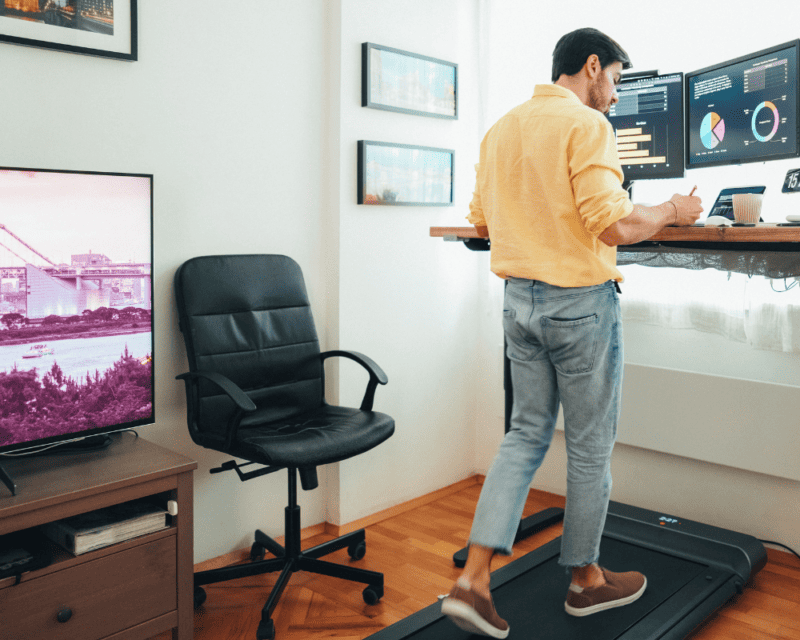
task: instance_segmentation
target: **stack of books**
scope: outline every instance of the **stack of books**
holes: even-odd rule
[[[85,553],[163,529],[169,526],[168,512],[150,499],[142,499],[115,505],[102,509],[53,522],[43,526],[42,531],[47,537],[75,555],[79,555]]]

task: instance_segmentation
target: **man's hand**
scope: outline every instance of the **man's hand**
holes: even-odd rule
[[[670,198],[669,202],[675,206],[676,211],[676,215],[674,219],[668,226],[691,226],[696,222],[703,211],[701,200],[698,196],[693,196],[696,186],[688,196],[684,196],[679,194],[675,194]]]
[[[609,246],[634,244],[648,239],[667,226],[688,226],[693,225],[703,211],[701,200],[698,196],[693,196],[696,186],[688,196],[676,194],[669,200],[659,205],[651,207],[644,207],[636,204],[632,213],[612,224],[598,236],[601,241]]]

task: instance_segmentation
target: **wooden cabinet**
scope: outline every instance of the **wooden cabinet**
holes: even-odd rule
[[[20,584],[12,577],[0,580],[0,640],[145,640],[171,629],[173,640],[190,640],[193,636],[193,550],[192,475],[196,462],[126,433],[112,436],[112,443],[105,451],[3,461],[3,466],[17,483],[17,496],[10,496],[0,484],[0,535],[32,528],[51,521],[146,496],[175,501],[179,507],[168,528],[76,557],[53,546],[54,558],[49,566],[23,574]]]

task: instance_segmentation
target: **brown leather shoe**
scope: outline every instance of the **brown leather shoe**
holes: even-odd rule
[[[456,583],[449,594],[442,602],[442,613],[446,615],[459,627],[467,632],[484,635],[494,638],[502,639],[507,637],[510,629],[506,621],[500,618],[496,612],[491,598],[487,599],[477,594],[471,589],[466,589]]]
[[[579,593],[574,585],[570,585],[565,604],[565,611],[572,616],[587,616],[605,610],[630,604],[639,598],[645,591],[647,584],[646,576],[638,572],[615,573],[601,568],[607,583],[597,587],[585,588]]]

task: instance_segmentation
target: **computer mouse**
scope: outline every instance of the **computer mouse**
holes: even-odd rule
[[[731,226],[733,221],[723,216],[714,215],[716,216],[709,216],[705,221],[705,226]]]

